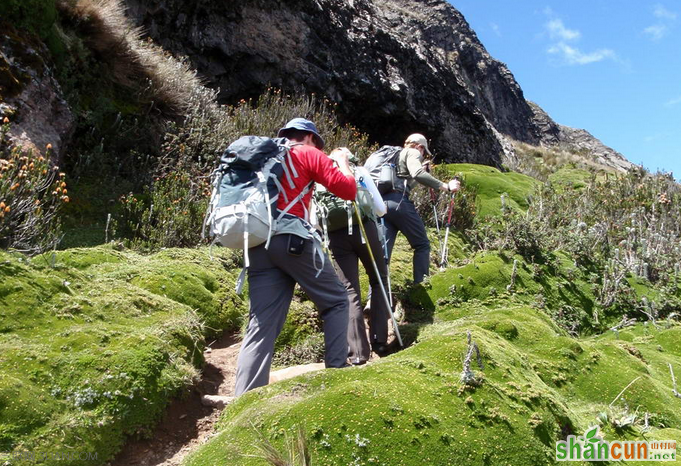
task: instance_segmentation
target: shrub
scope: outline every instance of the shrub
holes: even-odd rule
[[[97,54],[99,59],[108,66],[110,77],[117,83],[135,91],[142,102],[150,102],[170,114],[181,115],[187,110],[191,95],[202,87],[196,73],[185,61],[176,59],[162,49],[151,42],[142,39],[142,29],[134,26],[125,14],[125,6],[121,0],[84,0],[68,1],[62,0],[57,5],[65,17],[78,26],[89,48]]]
[[[123,210],[122,227],[127,237],[131,238],[128,245],[139,249],[152,249],[160,247],[184,247],[195,246],[201,242],[201,227],[210,192],[207,176],[197,180],[185,173],[175,172],[156,179],[151,188],[146,188],[143,194],[139,196],[131,193],[122,197]]]
[[[461,231],[471,228],[475,221],[477,211],[476,206],[477,191],[475,187],[467,183],[465,176],[458,174],[461,181],[461,189],[452,197],[448,194],[418,185],[412,190],[410,197],[415,204],[419,214],[427,226],[443,228],[449,217],[449,209],[450,201],[453,200],[451,218],[451,228]],[[433,176],[447,182],[451,176],[446,166],[437,166],[433,171]],[[438,220],[434,218],[437,211]]]
[[[650,174],[641,168],[624,174],[593,177],[580,188],[560,187],[547,183],[537,188],[526,213],[502,206],[502,215],[491,218],[469,231],[475,245],[483,250],[498,249],[513,250],[532,262],[549,262],[556,251],[563,251],[569,254],[575,265],[591,276],[591,282],[598,306],[593,315],[593,324],[599,324],[599,312],[606,317],[618,317],[639,307],[636,291],[631,285],[632,276],[637,276],[648,285],[665,288],[655,300],[655,307],[665,315],[678,310],[678,289],[674,286],[681,271],[677,265],[681,259],[681,249],[678,245],[681,238],[681,190],[670,175],[662,174]]]
[[[334,112],[334,105],[313,95],[286,95],[277,90],[270,89],[256,101],[242,101],[234,106],[220,106],[215,103],[215,93],[203,88],[192,95],[189,113],[183,123],[171,123],[161,148],[162,155],[158,164],[152,185],[140,195],[130,194],[122,198],[123,204],[119,223],[130,236],[132,245],[149,247],[192,246],[201,243],[200,233],[203,217],[210,194],[209,176],[219,160],[219,156],[229,143],[241,136],[249,134],[275,136],[278,130],[290,119],[298,116],[308,118],[314,121],[325,140],[328,148],[345,146],[360,154],[369,146],[366,135],[360,133],[353,127],[340,125]]]
[[[15,27],[22,29],[26,29],[44,38],[48,35],[56,19],[57,15],[55,5],[55,0],[3,0],[0,3],[0,18],[10,23]]]
[[[63,203],[69,202],[68,192],[64,173],[59,173],[57,166],[51,167],[46,157],[33,155],[31,151],[25,151],[21,147],[10,145],[7,138],[10,123],[6,117],[0,129],[0,247],[7,249],[15,249],[28,254],[36,254],[56,246],[60,238],[60,221],[58,216],[59,210]],[[50,156],[51,148],[48,144],[47,156]]]

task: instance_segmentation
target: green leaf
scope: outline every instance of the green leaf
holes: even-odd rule
[[[591,439],[597,434],[598,430],[598,426],[595,426],[594,428],[590,430],[585,434],[585,438],[587,439]]]

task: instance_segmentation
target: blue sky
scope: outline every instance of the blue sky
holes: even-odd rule
[[[451,0],[452,4],[463,14],[490,54],[507,65],[522,88],[526,99],[536,102],[558,123],[587,130],[604,143],[623,154],[626,158],[653,171],[673,172],[676,179],[681,179],[681,2],[677,0],[656,1],[608,0],[573,1],[535,0]]]

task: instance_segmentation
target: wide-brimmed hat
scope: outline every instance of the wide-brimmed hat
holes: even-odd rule
[[[284,132],[289,129],[295,129],[304,131],[312,133],[315,137],[318,149],[322,150],[324,148],[325,142],[323,138],[320,135],[314,123],[311,121],[304,118],[294,118],[288,122],[285,126],[278,131],[278,137],[283,137]]]
[[[432,155],[428,147],[428,143],[424,135],[417,133],[415,133],[411,135],[406,139],[405,143],[414,143],[423,146],[425,151],[428,155]]]

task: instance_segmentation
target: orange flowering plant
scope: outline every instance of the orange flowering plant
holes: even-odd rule
[[[58,213],[61,206],[69,201],[67,186],[64,173],[59,172],[59,167],[50,165],[49,159],[53,148],[48,144],[45,155],[35,154],[30,150],[11,144],[7,138],[10,122],[6,117],[0,126],[0,246],[4,249],[13,249],[29,254],[37,254],[55,246],[60,238],[61,225]]]

